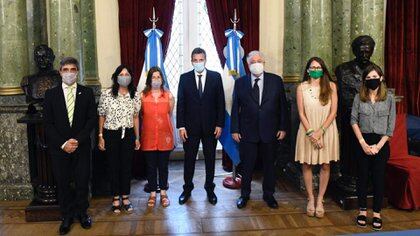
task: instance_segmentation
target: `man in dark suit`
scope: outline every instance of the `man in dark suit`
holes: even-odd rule
[[[88,186],[90,175],[91,142],[90,137],[92,131],[97,121],[95,100],[92,89],[83,86],[76,83],[79,69],[78,61],[75,58],[67,57],[60,62],[60,68],[59,72],[62,78],[62,85],[46,91],[44,106],[44,120],[48,147],[51,154],[53,171],[58,189],[58,196],[60,208],[62,215],[62,223],[59,230],[60,234],[65,234],[70,231],[74,216],[78,218],[82,227],[86,229],[90,228],[92,223],[87,211],[89,205],[88,200]],[[69,184],[74,181],[75,190]]]
[[[204,50],[200,48],[195,48],[192,52],[191,58],[194,70],[181,75],[178,88],[177,115],[177,128],[179,128],[180,136],[184,143],[183,145],[185,153],[184,162],[184,190],[179,199],[180,204],[187,202],[194,187],[193,182],[195,163],[200,141],[202,142],[205,160],[206,174],[206,179],[204,188],[207,192],[208,201],[213,205],[217,203],[217,198],[214,192],[215,184],[213,184],[215,168],[215,155],[217,140],[220,136],[224,127],[225,103],[223,86],[220,74],[205,68],[206,58],[206,54]]]
[[[241,195],[237,202],[237,207],[242,208],[246,206],[251,190],[251,183],[254,166],[259,152],[263,160],[263,171],[264,175],[263,186],[263,198],[270,208],[277,208],[278,205],[273,195],[275,190],[275,172],[274,165],[278,140],[282,140],[285,136],[285,130],[287,113],[286,106],[286,98],[282,78],[274,74],[264,72],[264,59],[262,54],[258,51],[251,51],[247,57],[247,61],[251,74],[240,78],[235,81],[234,89],[233,102],[231,114],[231,131],[233,139],[239,144],[241,163],[243,173],[242,180]]]

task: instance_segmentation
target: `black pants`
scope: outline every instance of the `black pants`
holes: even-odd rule
[[[157,190],[157,171],[159,174],[159,186],[161,190],[168,190],[168,163],[169,159],[170,151],[143,151],[147,162],[147,171],[148,181],[149,187],[152,192]]]
[[[88,150],[82,151],[77,150],[72,154],[61,156],[52,155],[52,166],[58,190],[58,199],[62,216],[63,217],[72,217],[86,212],[89,206],[88,197],[89,190],[90,168],[91,160],[90,149],[86,148]],[[74,186],[70,185],[74,181]]]
[[[241,141],[239,144],[242,172],[242,176],[241,197],[249,197],[251,190],[251,184],[253,172],[257,158],[259,155],[262,157],[263,167],[263,192],[265,196],[272,196],[275,191],[275,180],[276,182],[274,165],[275,163],[275,155],[277,148],[277,142],[265,143],[260,142],[258,143],[254,143]]]
[[[106,130],[105,128],[103,133],[105,142],[106,155],[108,162],[111,184],[111,192],[114,196],[125,195],[129,195],[130,193],[131,172],[132,168],[132,161],[134,153],[135,144],[135,140],[134,129],[125,129],[125,135],[123,139],[121,139],[122,130]]]
[[[389,143],[387,142],[382,148],[377,155],[371,156],[364,153],[363,149],[359,145],[357,157],[358,163],[358,170],[357,189],[359,205],[360,208],[367,208],[367,197],[368,185],[370,179],[373,186],[373,211],[379,213],[381,210],[384,192],[384,184],[386,164],[388,159],[390,155]],[[382,136],[375,134],[362,134],[367,144],[370,145],[377,144],[380,140]]]
[[[204,187],[207,192],[214,190],[215,184],[213,183],[215,170],[215,153],[216,149],[217,141],[213,135],[203,136],[194,136],[192,135],[187,138],[183,145],[185,153],[184,168],[184,183],[185,183],[183,187],[185,192],[190,192],[194,189],[193,178],[195,167],[196,157],[198,152],[200,141],[201,139],[203,146],[203,151],[205,160],[206,178]]]

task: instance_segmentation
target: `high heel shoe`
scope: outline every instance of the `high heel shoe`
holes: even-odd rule
[[[320,204],[317,204],[315,212],[316,217],[319,218],[323,218],[325,213],[325,211],[323,205],[323,201],[321,201]]]
[[[315,211],[314,200],[309,200],[308,198],[308,201],[306,211],[307,216],[312,217],[316,216],[315,215]]]

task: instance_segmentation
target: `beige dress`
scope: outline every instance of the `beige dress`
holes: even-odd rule
[[[306,131],[301,122],[300,124],[297,136],[296,144],[295,161],[302,163],[313,164],[321,164],[339,160],[339,137],[335,118],[330,127],[326,127],[326,131],[323,137],[324,146],[322,149],[318,149],[313,146],[311,142],[306,136]],[[331,100],[323,107],[318,99],[320,91],[320,87],[312,87],[306,82],[301,84],[300,88],[302,92],[304,109],[311,128],[315,130],[319,129],[328,116],[331,108]]]

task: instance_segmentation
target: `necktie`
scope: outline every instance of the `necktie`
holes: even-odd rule
[[[256,78],[254,81],[254,85],[252,91],[253,89],[252,93],[254,98],[258,103],[259,105],[260,101],[260,97],[259,88],[258,82],[260,79],[261,78]]]
[[[68,87],[68,92],[66,98],[66,104],[68,116],[69,121],[70,125],[71,127],[72,125],[74,110],[74,100],[75,102],[74,94],[73,92],[75,88],[73,87]]]
[[[203,93],[203,89],[201,77],[203,76],[200,74],[198,74],[198,81],[199,79],[198,83],[198,87],[199,97],[201,98]]]

